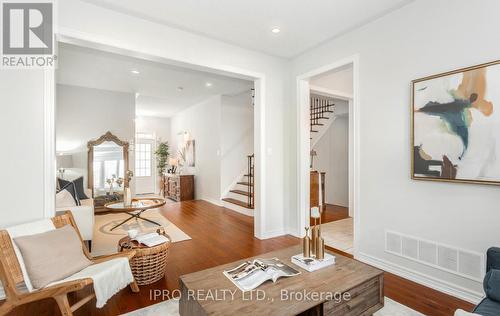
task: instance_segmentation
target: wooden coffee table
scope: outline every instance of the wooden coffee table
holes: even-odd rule
[[[111,231],[122,225],[127,222],[133,219],[140,219],[149,222],[158,226],[162,225],[147,218],[141,217],[141,214],[147,210],[161,207],[166,203],[165,199],[161,198],[136,198],[132,200],[131,205],[125,205],[123,201],[119,202],[113,202],[105,204],[105,208],[109,211],[125,213],[131,216],[130,217],[110,229]]]
[[[313,272],[308,272],[291,263],[291,256],[301,253],[301,246],[296,246],[264,254],[258,256],[186,275],[180,277],[181,296],[179,310],[181,316],[202,315],[347,315],[371,315],[384,306],[383,283],[383,271],[349,258],[336,254],[336,264]],[[229,280],[223,275],[223,271],[238,266],[242,261],[258,258],[272,258],[277,257],[283,262],[302,272],[300,275],[287,278],[279,278],[276,283],[267,281],[252,292],[242,292]],[[318,295],[314,299],[311,295]]]

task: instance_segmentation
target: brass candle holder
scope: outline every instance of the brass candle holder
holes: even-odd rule
[[[318,237],[316,244],[317,249],[316,252],[316,258],[322,260],[320,259],[324,259],[324,254],[325,250],[324,239],[322,238],[321,231],[321,227],[322,221],[321,223],[323,208],[321,205],[319,208],[320,215],[319,218]]]
[[[321,235],[321,224],[322,206],[318,207],[313,207],[311,210],[311,217],[314,218],[314,224],[311,229],[311,239],[308,233],[309,229],[310,228],[306,227],[306,235],[303,239],[303,257],[313,257],[319,260],[324,259],[325,247],[324,240]],[[318,222],[318,217],[319,219],[319,225]]]
[[[310,257],[311,255],[310,246],[311,240],[309,237],[309,232],[308,234],[309,227],[305,227],[306,233],[304,238],[303,239],[303,256],[306,257]]]

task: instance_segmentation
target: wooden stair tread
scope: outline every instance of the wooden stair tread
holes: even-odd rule
[[[226,202],[234,204],[248,209],[253,209],[253,207],[247,203],[236,199],[230,198],[223,198],[222,200]]]
[[[329,117],[325,117],[323,116],[321,117],[315,117],[310,119],[310,121],[313,121],[321,119],[329,119]]]
[[[249,186],[252,185],[248,182],[237,182],[237,184]]]
[[[250,193],[248,191],[238,190],[230,190],[230,192],[237,194],[243,195],[248,197],[249,195],[250,197]],[[253,194],[252,195],[253,197]]]

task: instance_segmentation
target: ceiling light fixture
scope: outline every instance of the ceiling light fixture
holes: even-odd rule
[[[278,28],[276,27],[271,30],[272,33],[277,34],[281,32],[282,31]]]
[[[139,71],[135,69],[134,69],[130,71],[132,72],[131,73],[136,75],[141,73],[139,72],[141,71]]]
[[[211,87],[213,84],[210,82],[206,82],[205,85],[207,87]]]

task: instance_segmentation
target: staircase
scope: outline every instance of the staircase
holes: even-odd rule
[[[250,210],[254,209],[254,179],[255,181],[254,172],[254,154],[247,156],[247,168],[246,172],[239,181],[235,184],[226,197],[222,198],[223,203],[226,207],[237,211],[246,215],[253,216],[253,212]]]
[[[310,131],[311,149],[316,142],[328,128],[331,124],[335,116],[334,115],[335,104],[333,103],[333,99],[328,97],[319,95],[311,94],[310,99]]]

